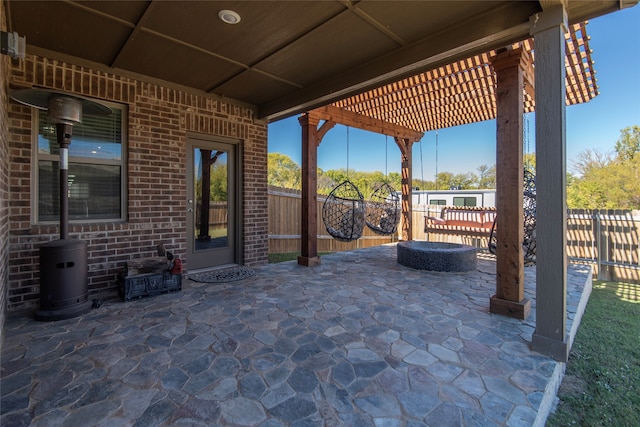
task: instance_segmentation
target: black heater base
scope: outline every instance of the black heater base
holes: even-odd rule
[[[93,304],[91,301],[87,301],[87,302],[75,305],[71,307],[64,308],[56,310],[37,310],[34,315],[34,319],[38,321],[55,321],[68,319],[76,317],[88,313],[91,309]]]
[[[35,319],[42,321],[51,321],[67,319],[82,315],[91,310],[92,304],[88,297],[88,281],[87,248],[86,242],[74,239],[60,239],[40,246],[40,308],[35,314]]]

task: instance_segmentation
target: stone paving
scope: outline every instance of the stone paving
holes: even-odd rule
[[[479,258],[477,271],[465,273],[443,273],[415,270],[397,264],[394,244],[324,256],[320,267],[306,268],[290,262],[258,267],[255,277],[223,285],[185,281],[181,292],[125,302],[113,299],[79,318],[47,323],[37,322],[26,316],[10,316],[5,325],[1,365],[1,424],[8,426],[352,426],[515,426],[544,425],[565,366],[530,350],[529,346],[535,323],[535,301],[530,319],[522,321],[488,313],[489,298],[495,291],[495,262]],[[573,335],[590,289],[591,269],[570,265],[567,326]],[[526,295],[533,300],[535,268],[526,268]]]

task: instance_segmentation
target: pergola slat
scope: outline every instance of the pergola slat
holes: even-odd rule
[[[491,51],[431,70],[422,73],[334,103],[334,106],[365,116],[424,132],[454,126],[492,119],[496,117],[496,78],[490,62],[497,55],[497,51]],[[565,38],[566,48],[566,104],[570,105],[587,102],[598,95],[586,32],[586,23],[572,24]],[[535,110],[535,104],[533,82],[533,69],[525,70],[524,112],[531,112]],[[528,39],[510,46],[506,50],[522,48],[535,60],[535,53],[533,39]]]

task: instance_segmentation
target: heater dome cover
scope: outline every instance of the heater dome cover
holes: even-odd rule
[[[50,99],[58,97],[65,98],[69,98],[79,100],[82,104],[82,114],[95,115],[109,115],[113,112],[109,107],[86,97],[81,96],[58,91],[43,89],[21,89],[13,91],[10,95],[11,98],[18,102],[26,105],[44,110],[48,109]]]

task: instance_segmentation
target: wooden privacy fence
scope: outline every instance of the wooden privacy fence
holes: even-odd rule
[[[640,210],[593,210],[575,209],[569,211],[567,229],[567,249],[570,260],[578,262],[594,263],[597,277],[602,280],[615,280],[640,283]]]
[[[270,187],[268,200],[269,212],[269,253],[300,252],[301,226],[301,195],[299,191],[294,190]],[[318,195],[317,208],[318,216],[317,220],[318,252],[336,252],[374,246],[397,241],[397,235],[385,236],[377,235],[365,226],[362,237],[357,240],[346,243],[335,240],[327,233],[322,220],[322,207],[325,199],[323,195]]]
[[[616,280],[640,283],[640,210],[594,210],[574,209],[567,212],[567,254],[571,262],[588,263],[593,265],[598,278],[605,280]],[[269,187],[269,253],[300,252],[301,195],[300,191]],[[425,233],[425,216],[439,216],[441,207],[422,207],[414,208],[412,213],[413,229],[413,240],[422,240],[468,244],[487,252],[488,244],[488,236],[482,236],[477,233],[466,233],[462,230],[442,231]],[[379,236],[365,226],[363,237],[355,241],[347,243],[337,241],[326,232],[322,219],[322,206],[325,197],[318,196],[318,252],[335,252],[379,245],[399,240],[399,233],[392,236]]]
[[[227,202],[226,201],[222,202],[210,202],[209,211],[209,224],[210,228],[223,228],[227,226],[228,219],[227,216],[228,209],[227,208]],[[196,205],[196,221],[199,225],[200,222],[201,210],[201,204],[199,201]]]
[[[640,283],[640,210],[595,210],[573,209],[567,211],[567,254],[571,262],[588,263],[593,265],[598,278],[604,280],[617,280],[629,282]],[[436,216],[439,209],[433,206],[433,210],[428,209],[414,210],[412,218],[414,227],[413,239],[467,244],[477,247],[481,250],[487,250],[488,244],[488,238],[475,236],[459,231],[453,231],[448,232],[441,230],[425,233],[424,227],[418,227],[414,225],[424,223],[425,217]]]

